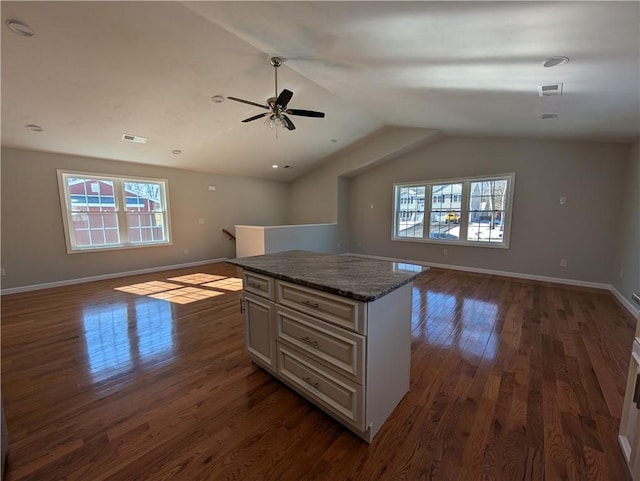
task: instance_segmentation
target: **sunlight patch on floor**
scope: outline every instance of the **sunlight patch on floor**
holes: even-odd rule
[[[197,273],[188,275],[169,278],[167,280],[173,282],[156,281],[134,284],[126,286],[116,287],[115,290],[128,293],[162,300],[178,304],[185,304],[210,298],[233,292],[241,291],[243,287],[242,279],[234,277],[228,277],[203,273]],[[184,284],[194,284],[199,286],[185,286]]]

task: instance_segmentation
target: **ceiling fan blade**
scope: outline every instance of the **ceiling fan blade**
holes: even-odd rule
[[[261,114],[242,120],[242,122],[249,122],[266,116],[269,115],[269,112],[266,112]]]
[[[268,106],[260,104],[246,100],[234,97],[229,96],[228,99],[247,104],[263,108],[268,110],[269,108]]]
[[[284,122],[287,129],[289,130],[293,130],[296,128],[292,121],[285,115],[282,115],[282,118]]]
[[[287,113],[291,115],[304,116],[308,117],[323,118],[325,117],[325,113],[321,112],[308,110],[294,109],[287,109],[286,112]]]
[[[293,95],[293,92],[289,90],[285,89],[280,93],[276,101],[276,105],[277,105],[283,109],[285,109],[291,99]]]

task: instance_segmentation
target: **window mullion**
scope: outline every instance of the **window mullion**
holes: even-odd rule
[[[423,238],[429,238],[429,233],[431,222],[432,215],[433,185],[431,184],[425,184],[425,214],[423,220]],[[428,209],[426,208],[428,203]]]
[[[461,211],[459,223],[460,230],[459,241],[466,241],[468,237],[469,208],[470,192],[470,181],[462,181],[461,206]]]
[[[124,245],[129,244],[128,225],[126,211],[126,201],[124,189],[124,179],[115,179],[114,186],[116,191],[114,194],[114,202],[116,202],[115,206],[117,211],[118,224],[118,228],[120,239],[120,243]]]

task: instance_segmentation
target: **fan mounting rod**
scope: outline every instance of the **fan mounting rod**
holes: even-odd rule
[[[277,70],[282,64],[284,60],[280,57],[276,56],[272,57],[271,56],[270,62],[273,67],[274,67],[275,75],[275,91],[274,98],[278,98],[278,89],[277,74]]]

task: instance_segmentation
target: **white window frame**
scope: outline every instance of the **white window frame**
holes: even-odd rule
[[[427,243],[508,249],[510,244],[513,208],[513,201],[515,186],[515,171],[510,173],[458,178],[413,182],[393,183],[392,241]],[[507,180],[506,204],[504,217],[501,221],[503,226],[503,237],[502,242],[488,241],[471,241],[467,240],[469,209],[470,184],[473,182]],[[431,218],[433,199],[433,186],[438,185],[455,183],[462,184],[460,215],[459,226],[460,226],[459,239],[437,239],[429,238],[429,222]],[[406,237],[397,235],[398,217],[400,210],[400,189],[409,187],[425,187],[425,199],[431,199],[429,203],[425,202],[423,222],[423,237]]]
[[[58,183],[67,254],[125,249],[132,249],[172,245],[168,180],[166,179],[139,177],[124,176],[91,172],[72,171],[63,169],[57,169]],[[74,177],[95,180],[113,181],[114,187],[114,195],[115,210],[118,220],[118,229],[120,240],[119,244],[114,244],[94,246],[79,246],[75,245],[71,205],[70,206],[71,196],[69,192],[67,178]],[[164,209],[161,213],[163,218],[164,241],[130,242],[128,236],[129,227],[127,221],[126,200],[124,188],[124,182],[156,183],[160,185],[160,195]]]

